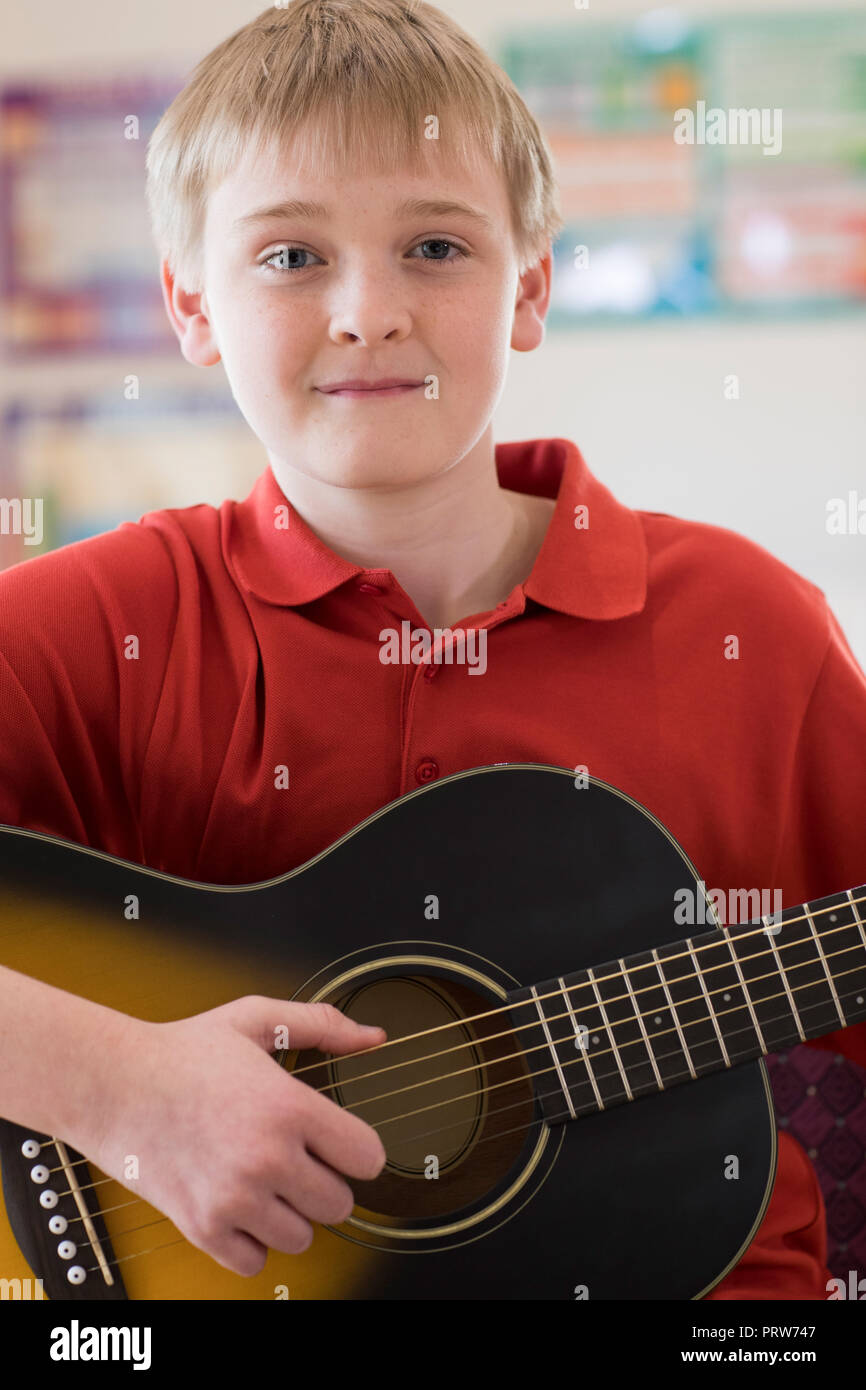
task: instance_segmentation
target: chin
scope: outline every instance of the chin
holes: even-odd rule
[[[411,447],[393,460],[383,458],[378,448],[373,459],[367,450],[359,457],[349,455],[338,460],[329,468],[325,480],[335,485],[355,489],[393,487],[408,484],[416,484],[428,477],[434,476],[442,469],[431,461],[425,467],[414,454]]]

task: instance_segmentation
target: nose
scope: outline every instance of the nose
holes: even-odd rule
[[[411,332],[412,316],[408,305],[405,285],[398,276],[378,267],[357,265],[334,285],[334,303],[330,318],[330,338],[337,343],[353,342],[371,347],[381,342],[398,342]]]

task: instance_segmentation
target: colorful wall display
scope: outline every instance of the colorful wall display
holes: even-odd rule
[[[496,55],[536,114],[553,150],[566,225],[557,245],[551,324],[570,325],[590,317],[639,318],[656,315],[769,314],[848,310],[866,305],[866,13],[850,11],[697,19],[669,10],[652,11],[629,23],[596,23],[591,10],[577,10],[568,25],[509,34]]]

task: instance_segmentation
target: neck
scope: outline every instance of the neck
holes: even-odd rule
[[[491,610],[528,576],[555,506],[551,500],[520,495],[499,487],[492,434],[489,428],[471,451],[452,466],[416,481],[361,487],[339,487],[293,468],[282,460],[271,457],[271,465],[281,489],[311,530],[336,554],[365,568],[390,570],[430,628],[452,626],[467,617]]]
[[[508,999],[542,1096],[544,1116],[552,1123],[610,1107],[866,1020],[866,885],[741,925],[722,928],[513,992]]]

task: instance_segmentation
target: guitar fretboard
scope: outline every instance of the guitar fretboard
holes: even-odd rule
[[[530,1071],[535,1075],[545,1118],[553,1122],[608,1108],[843,1028],[866,1018],[866,885],[745,924],[730,925],[512,992],[508,1000]]]

